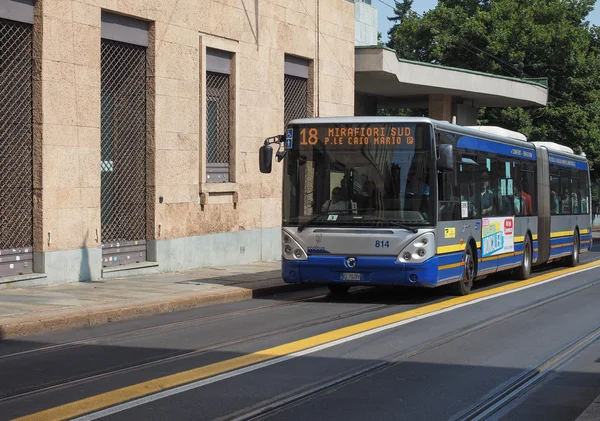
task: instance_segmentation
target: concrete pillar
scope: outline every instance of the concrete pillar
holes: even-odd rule
[[[358,93],[355,93],[355,116],[375,116],[377,113],[377,97]]]
[[[451,122],[452,120],[452,95],[429,95],[429,117],[436,120]]]
[[[477,125],[477,118],[478,112],[477,108],[469,105],[463,104],[456,104],[456,110],[457,124],[463,126],[472,126]]]

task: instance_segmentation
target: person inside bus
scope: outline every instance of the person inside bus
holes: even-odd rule
[[[585,214],[587,214],[588,213],[587,196],[585,195],[583,190],[580,190],[579,195],[580,193],[580,213]]]
[[[358,209],[373,209],[375,206],[376,186],[373,180],[366,179],[363,183],[361,193],[358,200]]]
[[[407,178],[406,187],[406,194],[410,195],[419,196],[429,196],[429,186],[426,182],[425,172],[422,173],[421,177],[418,176],[417,171],[415,167],[411,167],[408,174]]]
[[[514,199],[515,215],[524,215],[529,216],[533,215],[532,204],[532,200],[530,195],[525,192],[521,190],[519,186],[515,185]]]
[[[341,187],[336,187],[332,190],[331,199],[324,203],[322,207],[322,212],[334,211],[339,210],[346,210],[347,208],[346,203],[343,199],[343,191]]]
[[[489,179],[489,175],[486,171],[482,176],[481,202],[481,210],[482,216],[493,216],[494,201],[493,192],[490,186]]]
[[[559,200],[557,195],[555,191],[551,191],[551,214],[553,214],[557,215],[560,213],[560,209]]]
[[[569,205],[570,200],[569,196],[569,192],[567,189],[563,190],[562,199],[561,214],[569,214],[571,213],[570,208],[570,203]]]
[[[409,170],[406,183],[405,194],[410,197],[409,202],[405,205],[407,209],[417,210],[423,214],[426,217],[428,207],[429,191],[429,186],[426,181],[427,179],[425,171],[418,173],[416,167],[412,166]]]
[[[572,209],[574,214],[578,213],[579,208],[578,197],[576,190],[571,193],[571,209]]]

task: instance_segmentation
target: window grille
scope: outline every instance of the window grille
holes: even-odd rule
[[[285,127],[291,121],[295,119],[304,118],[308,118],[308,80],[305,78],[294,76],[286,74],[284,78],[284,109]]]
[[[207,166],[207,182],[229,182],[229,177],[231,148],[230,141],[230,75],[213,72],[207,72],[206,76],[207,94],[206,130],[207,142],[206,146]]]
[[[32,106],[32,25],[4,19],[0,19],[0,205],[0,275],[31,273],[33,233],[33,151]]]
[[[146,231],[146,47],[110,40],[102,39],[101,44],[101,209],[103,254],[114,254],[122,248],[145,245]],[[129,263],[145,260],[145,246],[141,250],[130,250],[129,258],[120,259],[117,255],[104,258],[104,264],[125,264],[124,260],[134,260]]]

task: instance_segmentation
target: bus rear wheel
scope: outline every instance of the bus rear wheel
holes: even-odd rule
[[[529,278],[531,273],[532,259],[532,246],[531,241],[529,235],[526,235],[524,241],[523,257],[521,266],[516,270],[518,280],[525,280]]]
[[[329,290],[332,295],[343,295],[347,294],[350,288],[350,286],[341,284],[328,284],[327,286]]]
[[[476,266],[474,258],[474,254],[471,246],[468,246],[466,250],[464,265],[464,274],[462,279],[455,283],[451,284],[451,287],[453,295],[464,296],[469,294],[472,288],[476,275]]]
[[[579,235],[577,231],[575,231],[573,237],[573,249],[571,255],[566,258],[566,262],[567,266],[572,267],[578,266],[579,262],[580,248]]]

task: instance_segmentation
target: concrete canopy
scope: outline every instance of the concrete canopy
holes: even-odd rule
[[[529,80],[505,77],[468,70],[398,59],[394,51],[383,47],[357,47],[355,51],[355,91],[362,96],[377,97],[377,108],[428,108],[430,96],[448,96],[459,102],[472,107],[539,107],[547,105],[548,90],[544,79]]]

